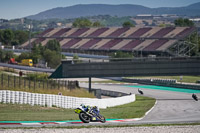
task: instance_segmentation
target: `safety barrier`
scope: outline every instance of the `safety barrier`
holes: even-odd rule
[[[172,84],[173,83],[174,84],[178,81],[174,79],[155,79],[153,78],[149,79],[145,79],[133,78],[129,79],[123,78],[122,81],[127,82],[132,82],[144,84],[150,84],[155,85],[164,84],[162,85],[167,84]]]
[[[79,98],[75,97],[58,95],[44,94],[32,93],[16,91],[2,90],[0,92],[0,102],[3,103],[22,104],[38,105],[43,106],[51,107],[70,108],[74,108],[78,107],[82,103],[86,105],[97,106],[100,108],[104,108],[111,107],[128,103],[136,101],[135,100],[135,94],[133,94],[121,97],[113,98],[102,99],[88,98]]]
[[[189,89],[200,90],[200,85],[198,84],[191,84],[183,83],[179,83],[175,80],[171,79],[127,79],[123,78],[122,81],[126,82],[135,83],[143,84],[152,85],[162,86],[171,87],[180,88]]]

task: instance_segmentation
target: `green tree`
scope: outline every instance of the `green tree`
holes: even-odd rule
[[[20,44],[19,41],[20,40],[14,40],[11,42],[11,46],[12,45],[16,46]]]
[[[115,52],[111,54],[111,58],[133,58],[133,55],[132,54],[127,52],[126,52],[119,51]]]
[[[93,23],[93,27],[102,27],[101,23],[98,21],[97,21]]]
[[[34,43],[30,56],[32,59],[34,64],[37,64],[42,57],[42,56],[41,52],[40,47],[35,44]]]
[[[160,24],[159,27],[166,27],[166,24]]]
[[[20,45],[21,44],[22,44],[26,42],[27,40],[28,42],[29,37],[29,33],[27,31],[23,31],[17,30],[18,31],[14,31],[14,39],[18,41]]]
[[[90,27],[92,26],[92,22],[90,20],[86,19],[81,19],[80,18],[76,19],[73,23],[73,27],[81,28]]]
[[[14,36],[13,31],[9,29],[7,29],[3,31],[3,43],[6,45],[11,45],[12,40],[13,42]]]
[[[0,30],[0,42],[3,42],[3,32],[4,31]]]
[[[59,54],[61,51],[60,45],[59,41],[58,41],[54,39],[55,40],[49,40],[46,45],[46,49],[47,49],[58,52]]]
[[[5,56],[4,61],[6,62],[10,60],[10,58],[13,58],[14,56],[14,55],[13,51],[5,51]]]
[[[3,62],[5,58],[5,54],[4,50],[0,49],[0,62]]]
[[[76,54],[74,54],[73,57],[73,62],[76,63],[80,63],[81,61],[80,59],[79,61],[79,56]]]
[[[134,23],[133,25],[130,21],[127,21],[123,23],[123,27],[134,27]]]
[[[175,26],[185,27],[186,26],[191,26],[189,27],[194,26],[194,23],[188,19],[178,18],[180,19],[176,19],[174,22]]]
[[[48,67],[55,68],[60,64],[61,60],[61,54],[57,53],[56,51],[52,51],[48,49],[47,48],[44,52],[44,58],[48,65]]]
[[[31,57],[29,52],[23,52],[25,53],[21,53],[21,55],[17,56],[19,57],[15,59],[19,62],[21,62],[22,59],[30,59]]]

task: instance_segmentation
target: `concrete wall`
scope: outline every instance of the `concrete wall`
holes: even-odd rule
[[[199,59],[195,59],[173,60],[167,59],[169,60],[154,60],[134,61],[114,62],[94,63],[85,63],[71,64],[68,62],[63,61],[62,64],[62,73],[58,75],[62,75],[63,78],[67,78],[69,77],[73,78],[78,77],[113,77],[134,76],[147,76],[154,75],[152,76],[159,75],[165,75],[163,76],[170,75],[200,75],[200,57]]]
[[[166,80],[160,79],[161,80],[155,79],[122,79],[122,81],[127,82],[133,83],[137,83],[151,85],[163,86],[170,87],[180,88],[189,89],[200,90],[200,84],[196,84],[196,85],[181,83],[177,83],[176,80],[169,80],[171,79],[167,80],[166,78]]]
[[[133,94],[121,97],[115,98],[100,99],[90,98],[81,98],[66,96],[56,95],[44,94],[32,93],[16,91],[2,90],[0,92],[0,102],[4,103],[23,104],[36,105],[52,107],[53,106],[64,108],[74,108],[78,107],[82,103],[86,105],[97,106],[100,108],[104,108],[111,107],[128,103],[133,102],[137,99],[135,99],[135,94]]]

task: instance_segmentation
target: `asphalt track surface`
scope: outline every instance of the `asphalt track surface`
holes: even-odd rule
[[[196,101],[192,99],[192,92],[188,93],[189,92],[181,92],[166,90],[152,89],[148,89],[144,87],[142,90],[144,92],[144,96],[146,96],[156,98],[157,102],[153,109],[141,120],[140,121],[130,122],[133,123],[142,123],[140,124],[147,123],[179,123],[196,122],[200,122],[200,101]],[[129,85],[110,85],[94,84],[93,83],[92,88],[100,88],[105,90],[109,90],[122,92],[138,94],[138,88],[134,84],[134,88]],[[82,86],[86,87],[89,85],[85,84],[81,84]],[[199,98],[200,96],[200,92],[196,93]]]
[[[87,124],[83,123],[75,122],[75,123],[53,124],[51,123],[43,125],[32,124],[26,125],[15,125],[17,124],[9,125],[0,125],[0,127],[41,127],[46,126],[44,127],[55,126],[87,126],[96,125],[100,126],[107,125],[117,125],[138,124],[142,124],[173,123],[183,123],[200,122],[200,101],[194,101],[192,98],[192,92],[188,93],[189,92],[181,92],[165,90],[156,89],[152,89],[144,87],[144,88],[138,86],[140,88],[142,88],[143,93],[144,91],[144,96],[152,97],[157,99],[156,105],[153,108],[145,117],[140,120],[134,121],[120,122],[116,122],[98,123],[96,122]],[[94,88],[115,91],[129,93],[139,94],[138,90],[137,85],[132,86],[128,85],[114,85],[96,84],[92,84],[92,88]],[[80,86],[83,87],[88,87],[88,83],[81,83]],[[200,97],[200,93],[196,93],[198,97]]]

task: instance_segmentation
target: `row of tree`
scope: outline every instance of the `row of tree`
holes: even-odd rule
[[[18,62],[21,62],[21,60],[26,59],[31,59],[33,60],[33,64],[37,64],[42,60],[43,62],[47,62],[48,66],[48,67],[55,68],[60,64],[62,58],[65,58],[65,56],[61,54],[61,50],[59,42],[56,40],[49,40],[45,46],[40,45],[42,44],[36,45],[36,43],[33,47],[31,52],[24,52],[19,55],[20,56],[14,55],[13,51],[7,51],[0,49],[0,62],[7,62],[11,59],[9,58],[16,58],[14,59]]]
[[[29,36],[29,32],[27,31],[16,30],[16,31],[14,30],[7,29],[3,30],[0,30],[0,42],[4,45],[11,45],[9,46],[14,45],[18,45],[22,44],[28,40]]]
[[[81,19],[79,18],[75,20],[72,25],[73,25],[73,27],[81,28],[92,27],[103,27],[105,26],[98,21],[93,22],[88,19]],[[126,21],[121,25],[124,27],[134,27],[134,24],[130,21]]]
[[[55,68],[60,64],[62,58],[65,58],[65,56],[61,54],[61,51],[60,44],[57,40],[53,39],[55,40],[49,40],[45,46],[40,45],[42,44],[36,45],[35,43],[30,54],[28,51],[27,53],[21,53],[23,54],[19,55],[18,60],[27,59],[32,59],[34,64],[37,64],[40,60],[44,60],[42,61],[47,62],[48,66],[48,67]]]

